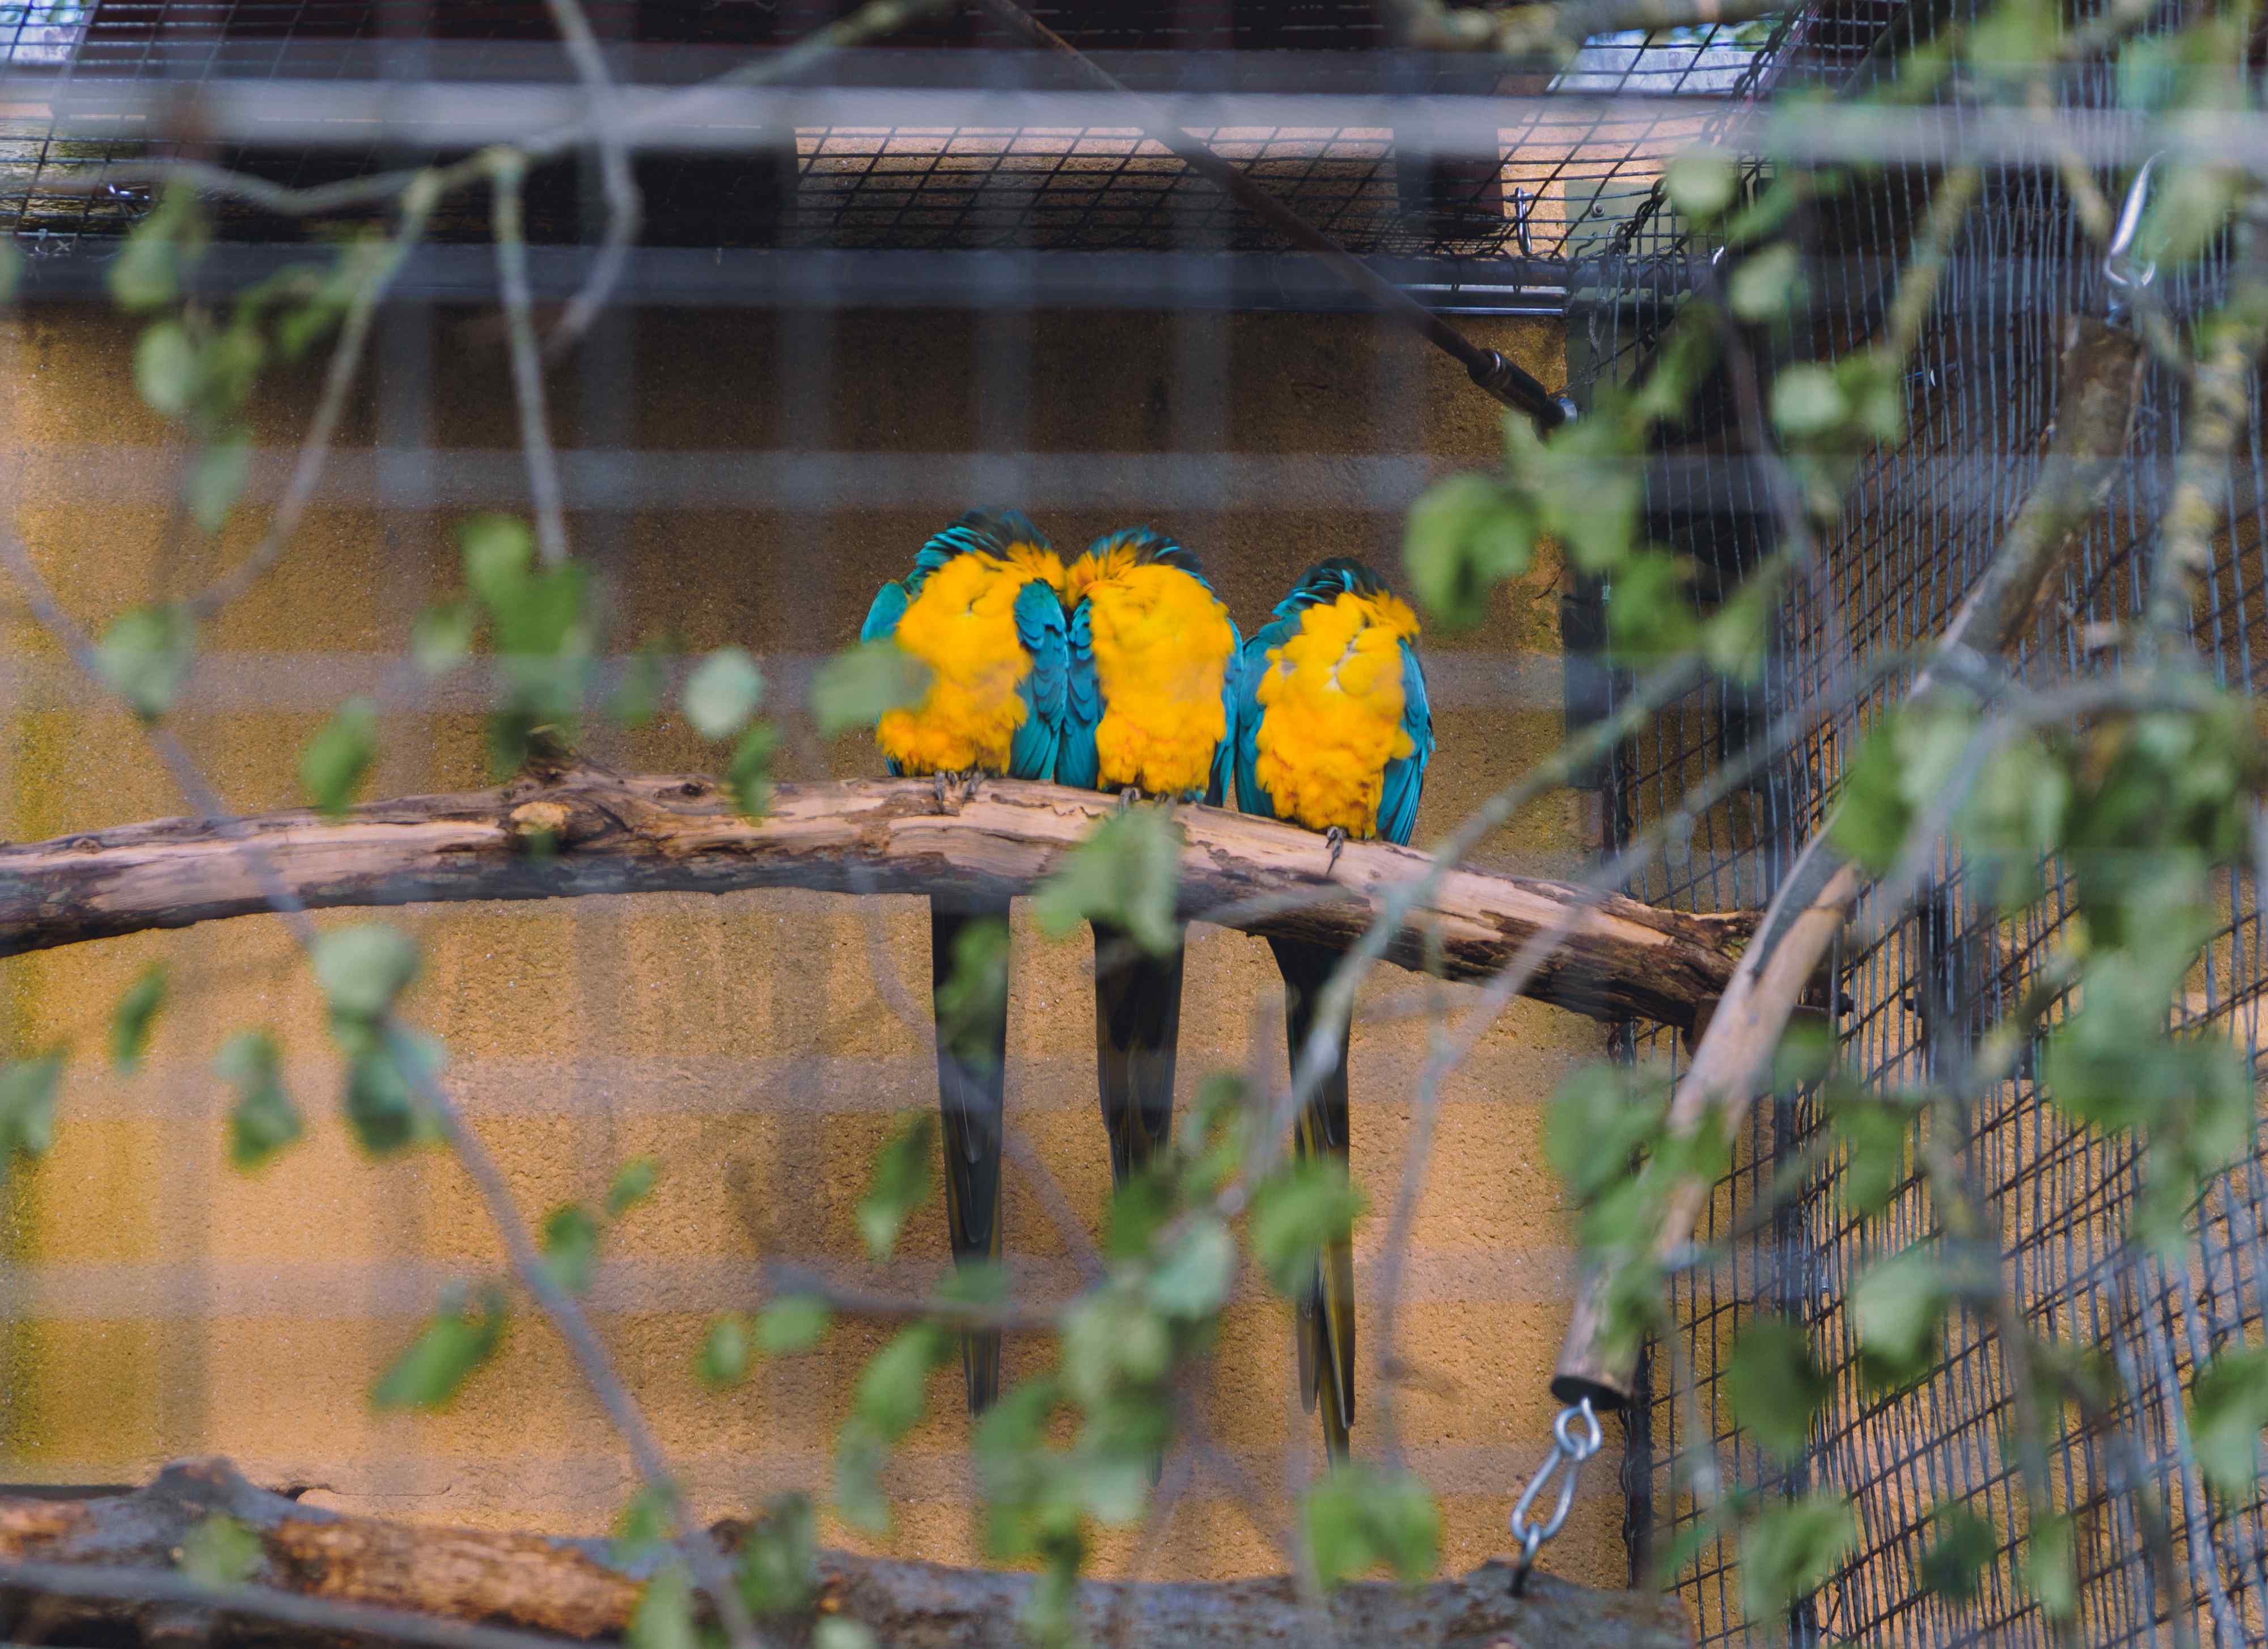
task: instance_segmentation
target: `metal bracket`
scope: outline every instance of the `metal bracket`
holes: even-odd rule
[[[1515,1558],[1512,1590],[1513,1596],[1522,1595],[1541,1546],[1558,1533],[1571,1514],[1581,1464],[1598,1453],[1603,1443],[1602,1429],[1588,1396],[1561,1410],[1553,1423],[1554,1447],[1531,1479],[1510,1514],[1507,1527],[1521,1549]],[[1556,1503],[1549,1518],[1540,1523],[1529,1522],[1528,1513],[1556,1476],[1558,1480]]]

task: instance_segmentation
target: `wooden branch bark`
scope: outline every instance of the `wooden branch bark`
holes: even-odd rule
[[[18,1610],[36,1598],[47,1645],[113,1643],[128,1631],[151,1641],[180,1626],[180,1601],[85,1594],[127,1591],[120,1578],[139,1573],[156,1589],[181,1590],[175,1567],[188,1534],[208,1516],[224,1513],[250,1529],[261,1544],[248,1587],[288,1594],[287,1606],[320,1599],[339,1609],[337,1630],[262,1615],[251,1588],[232,1594],[233,1607],[197,1614],[195,1624],[210,1645],[328,1645],[347,1637],[370,1640],[371,1608],[405,1612],[401,1641],[481,1644],[466,1623],[487,1629],[489,1644],[502,1644],[502,1629],[582,1640],[619,1638],[640,1597],[644,1570],[614,1559],[606,1542],[419,1527],[315,1509],[250,1484],[222,1460],[180,1462],[132,1493],[66,1501],[0,1497],[0,1596]],[[1515,1601],[1506,1566],[1493,1562],[1465,1576],[1413,1589],[1372,1582],[1341,1587],[1327,1605],[1339,1642],[1483,1649],[1508,1641],[1575,1649],[1673,1649],[1692,1641],[1678,1604],[1660,1594],[1601,1593],[1539,1575]],[[797,1643],[816,1613],[839,1615],[863,1623],[892,1649],[1024,1649],[1019,1621],[1032,1578],[828,1551],[819,1553],[815,1603],[800,1621],[767,1623]],[[1311,1640],[1314,1628],[1286,1579],[1265,1579],[1205,1584],[1087,1582],[1078,1608],[1091,1642],[1123,1611],[1129,1642],[1213,1649],[1247,1649]],[[746,1530],[727,1523],[713,1532],[729,1550]]]
[[[303,810],[247,817],[226,832],[202,820],[173,819],[0,848],[0,955],[262,912],[269,905],[242,843],[254,840],[293,893],[316,908],[796,887],[857,893],[1020,894],[1040,881],[1119,804],[1093,792],[1015,781],[987,781],[967,800],[919,779],[780,784],[762,822],[740,819],[717,783],[698,776],[625,776],[570,761],[549,762],[500,790],[372,802],[333,821]],[[1215,808],[1183,806],[1181,904],[1185,917],[1344,948],[1365,931],[1390,887],[1416,880],[1428,863],[1422,853],[1379,843],[1347,843],[1335,861],[1318,835]],[[1677,914],[1613,895],[1582,914],[1529,994],[1601,1019],[1646,1018],[1689,1028],[1729,980],[1750,916]],[[1575,890],[1557,882],[1458,871],[1395,938],[1388,955],[1404,968],[1424,968],[1426,933],[1437,933],[1447,978],[1489,975],[1576,902]]]

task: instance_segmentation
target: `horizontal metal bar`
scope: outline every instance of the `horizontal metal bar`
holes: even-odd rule
[[[1062,309],[1363,313],[1369,306],[1305,254],[1204,252],[1031,252],[643,247],[633,249],[616,301],[680,307]],[[1379,259],[1373,265],[1441,313],[1552,318],[1565,313],[1567,265],[1550,260]],[[17,244],[27,255],[18,294],[26,300],[109,299],[104,280],[115,235],[20,236]],[[413,253],[392,288],[395,298],[490,306],[496,300],[496,257],[485,245],[426,245]],[[311,246],[235,243],[214,247],[196,275],[207,290],[228,292],[323,254]],[[582,288],[593,254],[578,247],[534,247],[529,253],[531,285],[538,300],[563,299]]]
[[[1669,124],[1665,147],[1697,140],[1704,128],[1721,121],[1718,142],[1794,160],[1941,164],[1954,156],[1989,165],[2047,166],[2070,154],[2092,166],[2122,165],[2154,152],[2268,172],[2268,114],[2191,112],[2169,123],[2131,112],[1809,104],[1785,121],[1720,94],[1392,95],[1388,93],[1159,92],[1145,99],[1167,121],[1233,141],[1233,130],[1301,135],[1310,144],[1354,129],[1393,136],[1398,154],[1483,158],[1532,146],[1539,161],[1558,161],[1595,140],[1601,172],[1627,170],[1632,144]],[[292,148],[465,148],[540,136],[588,120],[587,96],[578,88],[517,83],[360,82],[284,79],[66,80],[18,75],[0,79],[0,101],[36,121],[49,111],[60,135],[107,142],[193,131],[201,141]],[[1002,88],[779,87],[622,87],[618,128],[627,144],[674,151],[740,151],[780,144],[788,131],[843,129],[1067,135],[1131,132],[1132,118],[1116,93]]]
[[[588,94],[578,86],[508,82],[372,81],[238,78],[47,80],[12,76],[0,80],[0,102],[48,113],[59,135],[104,141],[193,130],[202,140],[254,145],[360,150],[376,144],[467,149],[533,136],[591,118]],[[983,87],[625,86],[619,88],[618,128],[632,147],[674,151],[741,151],[780,142],[787,131],[846,128],[1004,132],[1031,130],[1135,133],[1126,99],[1114,92]],[[1323,136],[1349,129],[1398,135],[1398,152],[1454,158],[1496,157],[1506,130],[1568,140],[1586,126],[1613,125],[1626,149],[1629,125],[1698,122],[1737,106],[1719,96],[1486,96],[1361,92],[1160,92],[1144,99],[1164,121],[1201,132],[1295,129]]]

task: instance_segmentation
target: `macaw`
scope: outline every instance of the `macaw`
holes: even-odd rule
[[[1150,527],[1137,527],[1106,534],[1066,567],[1064,585],[1070,660],[1064,732],[1057,760],[1057,782],[1078,787],[1222,804],[1233,759],[1231,674],[1241,637],[1190,551]],[[1113,924],[1093,923],[1096,959],[1095,1021],[1098,1085],[1115,1184],[1122,1187],[1170,1137],[1184,950],[1153,957]]]
[[[1291,821],[1328,834],[1334,851],[1349,836],[1407,843],[1414,826],[1425,772],[1435,744],[1425,678],[1415,644],[1419,628],[1415,614],[1360,562],[1336,557],[1312,566],[1241,652],[1237,678],[1235,783],[1241,810]],[[1355,1395],[1355,1323],[1351,1244],[1340,1241],[1327,1248],[1297,1315],[1302,1397],[1312,1410],[1320,1403],[1326,1449],[1334,1461],[1346,1458]],[[1293,1149],[1300,1159],[1328,1154],[1344,1163],[1349,1152],[1348,1023],[1340,1021],[1335,1062],[1298,1118]],[[1270,938],[1285,986],[1290,1056],[1295,1073],[1322,990],[1340,959],[1332,948]]]
[[[936,776],[939,784],[973,783],[983,775],[1047,779],[1055,770],[1064,713],[1067,659],[1060,558],[1033,523],[1017,511],[971,510],[924,544],[907,578],[881,587],[861,629],[862,641],[888,637],[930,668],[930,680],[920,703],[886,711],[876,725],[875,738],[893,775]],[[976,1030],[974,1049],[938,1037],[937,1059],[949,1238],[955,1263],[997,1263],[1001,1251],[1000,1194],[1006,1024],[1005,991],[998,1014]],[[982,922],[1005,923],[1009,902],[932,897],[932,991],[941,992],[953,975],[963,934]],[[988,1408],[998,1392],[1001,1336],[991,1329],[963,1336],[966,1395],[972,1415]]]

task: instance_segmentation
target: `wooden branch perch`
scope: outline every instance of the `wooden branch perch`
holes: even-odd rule
[[[290,889],[312,908],[794,887],[858,893],[1006,895],[1029,892],[1119,804],[1113,798],[1048,784],[988,780],[966,801],[921,779],[780,784],[762,821],[743,820],[715,781],[697,776],[621,776],[589,764],[560,760],[495,791],[372,802],[333,821],[300,810],[252,817],[223,827],[192,818],[160,821],[0,849],[0,955],[262,912],[269,904],[242,843],[255,840]],[[1344,948],[1363,932],[1389,887],[1415,881],[1429,862],[1422,853],[1379,843],[1347,843],[1334,863],[1321,836],[1212,807],[1182,806],[1181,907],[1185,917]],[[1602,1020],[1643,1017],[1688,1028],[1724,989],[1751,916],[1678,914],[1611,895],[1580,913],[1529,994]],[[1463,871],[1451,874],[1395,940],[1388,955],[1403,967],[1422,968],[1427,933],[1438,934],[1443,970],[1451,980],[1487,976],[1578,902],[1575,889],[1555,882]],[[1271,895],[1299,908],[1235,910]]]
[[[640,1597],[643,1572],[611,1557],[606,1542],[410,1526],[313,1508],[250,1484],[223,1460],[177,1463],[134,1492],[73,1501],[0,1497],[0,1595],[17,1612],[35,1598],[46,1644],[114,1643],[129,1632],[150,1643],[187,1626],[180,1600],[84,1594],[127,1592],[137,1573],[155,1590],[181,1591],[176,1565],[188,1532],[214,1513],[232,1516],[259,1538],[260,1556],[230,1609],[195,1611],[195,1631],[210,1645],[327,1645],[370,1632],[372,1608],[401,1612],[396,1641],[495,1645],[508,1630],[583,1640],[619,1638]],[[1508,1567],[1493,1562],[1465,1576],[1409,1591],[1383,1582],[1347,1585],[1327,1605],[1338,1642],[1484,1649],[1506,1642],[1579,1649],[1680,1649],[1692,1641],[1679,1605],[1660,1594],[1602,1593],[1538,1575],[1520,1600],[1511,1596]],[[776,1637],[800,1644],[815,1614],[840,1615],[863,1623],[892,1649],[1025,1649],[1019,1621],[1033,1578],[828,1551],[818,1554],[816,1601],[801,1620],[767,1622]],[[1086,1582],[1078,1605],[1088,1641],[1108,1641],[1104,1628],[1123,1612],[1130,1642],[1228,1649],[1314,1640],[1314,1625],[1285,1579],[1203,1584]],[[256,1589],[288,1594],[297,1621],[261,1616]],[[338,1623],[329,1630],[306,1623],[308,1599],[335,1608]],[[713,1533],[727,1549],[736,1546],[747,1526],[722,1523]],[[479,1638],[465,1623],[492,1629]]]

